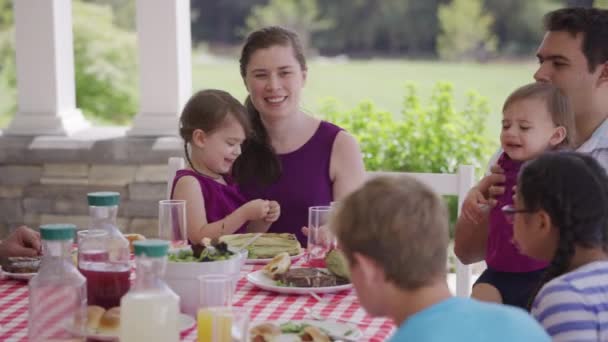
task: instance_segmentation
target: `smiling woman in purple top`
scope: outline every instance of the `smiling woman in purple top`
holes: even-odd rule
[[[295,33],[280,27],[266,27],[250,34],[245,42],[240,59],[240,71],[249,94],[246,104],[253,127],[253,137],[245,142],[242,155],[234,164],[233,175],[247,199],[260,198],[277,201],[281,207],[281,218],[270,226],[270,232],[288,232],[296,234],[302,244],[306,246],[306,238],[300,229],[307,224],[307,215],[309,206],[328,205],[333,201],[339,200],[362,184],[365,175],[362,156],[356,141],[351,135],[336,126],[313,117],[300,109],[300,98],[307,76],[307,67],[302,47]]]

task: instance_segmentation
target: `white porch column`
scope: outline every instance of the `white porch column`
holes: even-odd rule
[[[140,95],[140,109],[128,134],[134,136],[152,136],[177,135],[179,114],[192,92],[191,67],[191,37],[190,0],[137,0],[137,26],[139,57]]]
[[[72,25],[72,11],[71,0],[14,0],[15,41],[17,76],[18,108],[16,115],[6,130],[4,134],[21,135],[69,135],[88,126],[80,111],[76,108],[75,95],[74,59]]]

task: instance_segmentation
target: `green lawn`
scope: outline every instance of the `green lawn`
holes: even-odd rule
[[[532,75],[535,69],[535,63],[497,63],[481,64],[409,61],[403,60],[380,60],[337,62],[314,60],[309,65],[308,79],[304,93],[303,106],[309,111],[314,112],[318,110],[320,101],[324,98],[331,97],[337,98],[344,108],[350,108],[365,99],[370,99],[380,108],[385,109],[395,114],[400,113],[405,83],[412,82],[418,85],[420,95],[427,99],[435,83],[439,81],[448,81],[454,84],[457,106],[462,106],[467,92],[473,89],[488,99],[492,112],[489,118],[486,132],[491,138],[496,139],[499,128],[500,109],[505,98],[516,87],[532,80]],[[223,61],[205,62],[197,55],[193,55],[193,89],[216,88],[227,90],[240,99],[244,99],[246,93],[239,74],[237,61]],[[5,127],[8,123],[8,116],[0,116],[0,127]],[[7,93],[0,88],[0,100]],[[0,101],[2,107],[8,101]]]
[[[335,97],[348,109],[362,100],[370,99],[379,107],[395,114],[400,113],[405,83],[412,82],[418,85],[420,94],[424,99],[428,98],[435,83],[439,81],[450,81],[454,86],[457,106],[461,107],[465,100],[467,91],[474,90],[488,99],[492,112],[488,119],[487,134],[496,140],[499,129],[500,112],[504,99],[515,88],[531,81],[536,64],[532,62],[526,63],[504,63],[480,64],[408,61],[402,60],[372,60],[368,61],[353,61],[345,63],[313,62],[309,65],[308,81],[304,93],[303,107],[312,112],[317,110],[322,99],[328,97]],[[228,91],[238,98],[243,99],[246,94],[236,62],[204,63],[193,58],[193,89],[212,88],[220,88]]]

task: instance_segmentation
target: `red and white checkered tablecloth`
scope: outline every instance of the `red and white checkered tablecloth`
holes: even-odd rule
[[[311,296],[301,295],[284,295],[266,291],[256,288],[246,280],[246,274],[261,267],[246,265],[241,271],[241,278],[238,284],[234,299],[234,306],[246,307],[250,312],[250,326],[263,322],[284,322],[305,319],[306,315],[303,308],[313,308],[325,316],[342,318],[356,321],[363,334],[362,341],[383,341],[392,334],[394,326],[391,320],[380,318],[372,319],[368,316],[360,305],[353,290],[332,294],[321,295],[323,302],[319,302]],[[27,282],[9,279],[2,277],[0,281],[0,341],[27,341],[28,293]],[[182,341],[197,341],[196,325],[182,334]]]

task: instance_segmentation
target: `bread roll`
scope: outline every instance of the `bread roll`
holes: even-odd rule
[[[291,260],[290,255],[286,252],[282,252],[275,256],[268,264],[264,266],[263,271],[265,273],[273,279],[279,275],[286,273],[289,269],[291,265]]]
[[[98,327],[103,314],[104,314],[105,310],[105,309],[99,306],[93,305],[87,307],[87,319],[86,324],[85,326],[87,330],[96,330]]]
[[[271,323],[263,323],[265,324],[260,324],[254,327],[250,330],[251,340],[260,340],[264,341],[268,342],[273,340],[273,338],[282,334],[281,329],[277,326]]]
[[[104,332],[114,332],[118,333],[120,325],[120,307],[114,307],[107,310],[103,315],[99,323],[98,330]]]
[[[134,248],[133,244],[135,241],[144,240],[146,239],[145,236],[144,236],[140,234],[132,233],[130,234],[124,234],[124,237],[129,241],[129,245],[131,253],[134,253]]]
[[[309,326],[305,328],[304,327],[303,332],[311,337],[313,342],[331,342],[331,339],[324,333],[319,329],[313,326]]]

